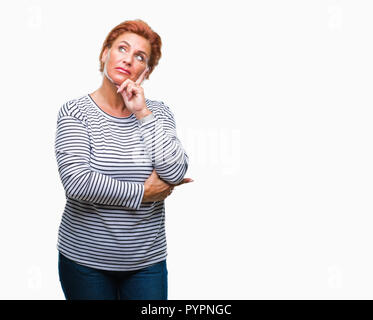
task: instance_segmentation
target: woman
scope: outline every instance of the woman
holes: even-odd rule
[[[66,204],[59,229],[58,241],[60,282],[66,299],[167,299],[167,280],[165,222],[165,209],[164,200],[176,186],[194,181],[184,177],[188,167],[188,157],[177,137],[174,116],[169,107],[162,102],[145,99],[141,81],[148,78],[161,57],[161,38],[142,20],[124,21],[110,31],[103,45],[100,56],[100,71],[104,73],[101,87],[92,93],[69,101],[62,105],[58,113],[55,150],[59,173],[66,193]]]

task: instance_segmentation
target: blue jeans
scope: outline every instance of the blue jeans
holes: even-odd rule
[[[66,300],[128,300],[167,300],[168,288],[168,274],[166,260],[160,262],[142,269],[133,271],[112,271],[100,270],[78,264],[59,253],[58,262],[59,277]]]

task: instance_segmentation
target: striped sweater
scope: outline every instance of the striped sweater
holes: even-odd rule
[[[188,167],[188,157],[177,136],[174,116],[169,107],[162,102],[146,99],[146,105],[155,118],[141,124],[132,113],[129,117],[115,117],[104,112],[88,94],[64,103],[59,110],[57,118],[57,126],[55,138],[55,152],[59,173],[66,196],[66,203],[59,228],[57,247],[62,254],[80,264],[98,269],[118,271],[137,270],[166,259],[167,253],[165,226],[165,201],[142,202],[145,181],[155,168],[159,178],[174,185],[183,179]]]

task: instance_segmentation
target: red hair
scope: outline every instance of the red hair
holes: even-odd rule
[[[110,48],[115,40],[122,34],[126,32],[134,33],[146,39],[150,42],[151,50],[150,59],[149,57],[148,65],[150,69],[146,77],[147,80],[157,64],[161,57],[161,50],[162,42],[160,36],[155,32],[151,29],[149,25],[140,19],[132,20],[125,21],[116,26],[110,31],[105,40],[103,44],[99,58],[100,63],[100,67],[99,71],[103,73],[104,64],[101,60],[105,48]]]

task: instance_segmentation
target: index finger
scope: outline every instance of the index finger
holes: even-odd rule
[[[141,85],[146,75],[146,74],[149,69],[149,67],[146,67],[144,71],[140,76],[135,82],[137,85]]]

